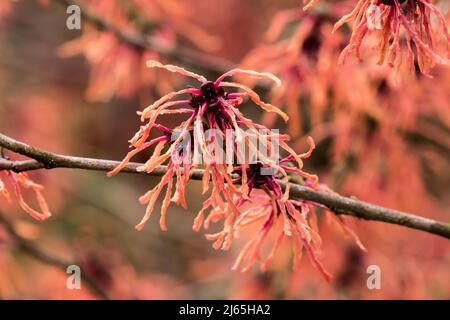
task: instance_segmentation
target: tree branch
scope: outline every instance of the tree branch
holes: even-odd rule
[[[378,221],[395,224],[441,236],[450,239],[450,224],[395,210],[386,208],[351,198],[313,189],[300,184],[290,183],[290,195],[295,198],[311,201],[322,205],[328,208],[337,214],[348,215],[367,220]],[[16,172],[20,172],[40,169],[65,168],[104,171],[109,171],[115,168],[121,162],[117,161],[69,156],[58,154],[42,150],[11,138],[5,135],[0,133],[0,146],[6,149],[33,159],[21,161],[0,160],[0,170],[10,170]],[[138,163],[130,163],[120,172],[147,174],[139,172],[135,169],[142,164]],[[163,176],[167,171],[167,166],[160,166],[153,171],[150,175],[155,176]],[[201,180],[204,171],[200,169],[194,170],[191,178],[194,180]],[[284,188],[285,184],[280,181],[280,185]]]

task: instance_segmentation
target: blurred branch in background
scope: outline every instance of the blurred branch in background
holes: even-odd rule
[[[423,231],[444,237],[450,239],[450,224],[441,222],[399,211],[386,208],[336,194],[317,190],[299,184],[291,183],[290,188],[290,194],[292,197],[315,202],[326,207],[336,214],[349,215],[367,220],[378,221],[399,225]],[[16,172],[20,172],[40,169],[67,168],[103,171],[111,171],[119,165],[119,161],[66,156],[45,151],[13,139],[0,133],[0,146],[13,152],[32,158],[33,160],[18,161],[0,160],[0,170],[10,170]],[[121,172],[148,174],[139,172],[135,169],[143,164],[137,163],[129,163]],[[164,166],[160,166],[149,174],[155,176],[160,176],[165,174],[168,168]],[[201,180],[203,176],[203,170],[198,169],[193,171],[191,178],[195,180]],[[280,183],[283,187],[285,186],[281,181]]]
[[[4,215],[0,213],[0,224],[3,225],[8,234],[9,234],[15,243],[17,247],[21,249],[26,253],[43,263],[56,267],[62,270],[62,272],[66,272],[67,267],[74,264],[77,264],[76,261],[67,261],[51,254],[43,250],[38,246],[34,242],[24,238],[17,233],[13,225]],[[92,278],[88,273],[83,273],[82,279],[93,293],[102,299],[111,299],[106,293],[99,285],[94,278]]]
[[[106,30],[111,32],[122,42],[137,48],[145,49],[149,49],[158,53],[184,62],[197,68],[204,69],[222,74],[225,70],[229,70],[235,64],[225,59],[208,54],[190,48],[178,45],[176,47],[165,44],[153,37],[144,35],[144,34],[137,31],[132,34],[126,33],[117,28],[99,16],[82,5],[77,1],[59,0],[55,1],[67,6],[75,4],[79,6],[83,14],[83,18],[87,21],[93,24],[102,30]]]

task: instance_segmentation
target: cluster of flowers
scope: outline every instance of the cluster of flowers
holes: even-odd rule
[[[326,180],[341,192],[352,194],[373,202],[383,202],[387,205],[406,204],[410,210],[415,210],[410,198],[410,190],[402,190],[400,184],[390,182],[407,180],[416,195],[417,205],[429,197],[429,190],[421,177],[407,174],[412,171],[421,170],[422,152],[427,152],[429,161],[442,162],[439,152],[430,152],[425,145],[411,144],[404,132],[414,132],[435,141],[446,140],[440,130],[428,124],[424,119],[438,119],[443,131],[449,127],[449,110],[444,102],[448,98],[449,89],[444,85],[435,85],[448,83],[448,70],[443,66],[435,66],[432,79],[418,75],[413,78],[405,64],[394,72],[387,64],[376,66],[377,58],[367,41],[361,47],[361,56],[365,58],[357,63],[336,64],[343,47],[347,46],[348,40],[344,32],[331,33],[335,22],[341,14],[342,3],[334,4],[327,3],[329,9],[324,13],[319,10],[302,11],[297,9],[284,10],[275,15],[265,35],[264,41],[247,54],[240,67],[270,72],[279,75],[284,85],[270,89],[270,102],[283,107],[290,118],[288,130],[293,140],[292,147],[298,151],[299,138],[306,134],[313,136],[317,147],[322,150],[335,170],[321,172],[321,176],[328,175]],[[271,127],[277,119],[271,113],[266,113],[262,120],[262,124]],[[250,86],[255,85],[246,79],[239,79]],[[377,36],[381,31],[374,28],[372,35]],[[355,1],[349,0],[346,4],[352,5]],[[365,40],[378,40],[374,37]]]
[[[393,67],[399,68],[402,64],[403,56],[406,56],[406,62],[412,73],[415,69],[415,59],[421,73],[429,75],[431,68],[436,64],[450,65],[450,60],[438,52],[439,44],[443,43],[443,51],[450,55],[450,35],[445,17],[430,0],[359,0],[353,11],[340,19],[335,26],[334,31],[346,23],[352,23],[353,28],[350,42],[342,52],[340,59],[343,63],[349,54],[354,53],[359,59],[361,43],[371,31],[376,31],[378,47],[378,63],[382,64],[386,62]],[[439,26],[435,28],[431,17],[433,13]],[[405,55],[402,51],[402,44],[406,44]]]
[[[225,73],[214,81],[209,81],[204,77],[173,65],[164,65],[156,61],[148,61],[146,66],[161,68],[194,78],[201,83],[200,88],[189,88],[169,93],[158,100],[139,113],[144,124],[129,142],[131,150],[117,168],[107,174],[113,176],[126,166],[132,157],[153,145],[156,145],[152,155],[138,170],[149,174],[159,166],[167,162],[167,171],[156,186],[141,197],[140,202],[147,205],[146,214],[136,228],[141,231],[150,217],[158,197],[166,185],[166,192],[162,203],[160,225],[162,230],[167,230],[166,221],[166,213],[170,203],[187,207],[185,191],[192,174],[199,166],[198,157],[204,158],[202,184],[204,195],[211,188],[210,196],[204,202],[193,223],[193,230],[198,231],[203,226],[206,230],[211,223],[223,222],[223,229],[219,232],[206,235],[216,249],[228,250],[241,231],[248,226],[261,223],[260,229],[242,250],[233,268],[247,271],[256,261],[261,260],[261,248],[271,232],[278,235],[272,250],[262,262],[261,268],[265,269],[284,239],[291,239],[294,246],[296,266],[301,256],[302,248],[306,249],[313,263],[328,281],[330,276],[321,265],[317,256],[321,240],[315,228],[314,215],[311,208],[313,204],[289,198],[289,176],[293,174],[301,176],[306,186],[319,188],[318,177],[302,170],[304,160],[310,156],[315,146],[312,138],[308,137],[307,141],[309,148],[305,153],[297,154],[287,145],[288,135],[274,134],[267,128],[245,117],[238,107],[247,97],[264,110],[277,113],[287,122],[288,116],[273,105],[263,102],[255,91],[239,83],[223,81],[228,77],[238,75],[269,79],[278,84],[280,80],[270,73],[261,73],[250,70],[234,69]],[[244,144],[247,149],[253,151],[257,161],[239,161],[239,165],[217,161],[216,153],[221,150],[209,148],[208,143],[215,138],[204,135],[211,128],[225,139],[226,130],[234,130],[233,144]],[[159,116],[168,114],[185,114],[189,117],[172,130],[156,122]],[[266,146],[270,153],[274,152],[271,143],[275,139],[283,151],[288,155],[280,160],[279,154],[268,156],[258,149],[255,142]],[[152,128],[162,131],[161,136],[149,139]],[[238,151],[243,148],[235,148],[234,154],[235,158],[246,157]],[[172,99],[182,95],[190,95],[190,98]],[[187,144],[180,148],[185,137],[189,137]],[[175,191],[172,195],[174,181],[176,181]],[[266,134],[261,134],[261,129],[265,129]],[[280,183],[282,178],[284,191]]]
[[[27,212],[30,216],[39,221],[43,221],[50,217],[51,213],[47,204],[41,192],[43,188],[43,186],[34,182],[29,178],[27,174],[23,172],[17,173],[10,171],[2,171],[11,184],[20,206],[23,210]],[[40,212],[32,208],[25,200],[22,192],[22,188],[31,189],[35,193],[36,199],[40,209]],[[0,195],[4,196],[8,201],[12,200],[10,194],[6,187],[5,183],[0,178]]]
[[[189,42],[196,48],[206,52],[220,48],[220,41],[192,23],[194,12],[188,4],[181,1],[153,0],[132,0],[124,2],[120,1],[101,0],[97,1],[81,1],[82,6],[106,25],[103,29],[91,24],[83,24],[82,35],[64,44],[59,50],[61,57],[70,57],[82,54],[86,59],[90,67],[89,85],[86,92],[86,98],[92,101],[108,101],[114,96],[129,97],[141,92],[140,89],[152,85],[156,92],[164,92],[174,85],[174,79],[165,74],[150,75],[142,71],[142,65],[149,59],[164,59],[158,52],[171,50],[182,40]],[[133,43],[131,39],[140,39],[151,43],[160,50],[142,47]]]

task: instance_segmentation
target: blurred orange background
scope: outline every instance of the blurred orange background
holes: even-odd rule
[[[338,65],[339,52],[349,39],[349,27],[330,34],[333,24],[353,7],[356,1],[322,1],[307,13],[301,13],[301,1],[239,0],[221,0],[81,1],[82,30],[66,29],[67,14],[65,1],[3,1],[0,5],[0,132],[43,149],[64,154],[120,160],[128,150],[128,141],[140,124],[136,113],[165,93],[186,86],[185,78],[164,71],[145,69],[145,60],[150,58],[182,66],[214,79],[218,73],[210,68],[191,62],[181,53],[167,54],[133,46],[92,22],[86,14],[88,10],[125,34],[135,35],[137,31],[158,41],[168,48],[184,48],[203,55],[260,71],[272,71],[284,81],[280,91],[262,92],[262,96],[291,114],[291,125],[285,125],[249,105],[242,108],[245,115],[292,134],[292,144],[299,152],[305,149],[305,135],[311,135],[318,144],[312,158],[305,162],[307,170],[318,174],[322,182],[341,194],[442,221],[450,221],[450,112],[450,73],[448,68],[436,65],[430,78],[402,70],[395,76],[389,66],[376,64],[370,39],[362,47],[362,62],[352,58],[344,65]],[[33,171],[29,176],[42,185],[53,216],[43,223],[35,222],[13,202],[0,201],[0,213],[6,217],[20,237],[30,241],[50,255],[66,261],[75,261],[95,283],[101,293],[86,284],[79,290],[68,290],[65,285],[68,275],[62,267],[31,254],[0,223],[0,299],[97,299],[106,296],[117,299],[450,299],[450,248],[448,240],[417,231],[383,223],[348,219],[368,251],[363,253],[335,222],[319,214],[323,263],[335,277],[329,285],[305,258],[299,271],[293,272],[290,263],[291,251],[287,248],[281,252],[267,272],[263,273],[256,267],[244,274],[230,269],[245,239],[239,239],[230,251],[215,251],[201,233],[192,232],[192,221],[202,202],[200,182],[192,181],[187,191],[189,210],[173,206],[168,210],[167,233],[160,230],[157,218],[153,217],[141,233],[133,229],[145,210],[136,199],[156,183],[158,178],[123,174],[109,179],[104,173],[65,169]],[[367,268],[370,264],[380,266],[382,278],[381,290],[367,289]],[[281,12],[298,9],[298,17],[285,25],[273,21]],[[270,39],[267,33],[271,25],[283,27],[279,40]],[[449,4],[442,1],[436,4],[448,18]],[[134,161],[146,161],[141,155]]]

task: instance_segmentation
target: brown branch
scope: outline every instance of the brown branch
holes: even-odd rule
[[[22,237],[16,232],[14,227],[10,221],[2,214],[0,214],[0,224],[4,226],[5,229],[14,241],[16,245],[26,253],[38,260],[46,264],[54,266],[66,272],[67,267],[76,263],[69,261],[64,260],[58,257],[52,255],[43,250],[35,244],[35,242],[26,239]],[[98,296],[103,299],[110,299],[108,295],[103,291],[97,283],[92,277],[85,273],[84,272],[82,278],[89,288],[93,292]]]
[[[290,183],[290,195],[295,198],[311,201],[324,206],[337,214],[348,215],[367,220],[379,221],[399,225],[418,230],[420,230],[450,239],[450,224],[437,221],[423,217],[379,206],[351,198],[313,189],[300,184]],[[19,172],[41,169],[64,168],[104,171],[109,171],[115,168],[119,163],[118,161],[68,156],[57,154],[42,150],[11,138],[0,133],[0,146],[6,149],[33,159],[33,160],[18,161],[0,160],[0,170],[8,170]],[[135,169],[142,164],[138,163],[130,163],[120,172],[147,174],[139,172]],[[167,172],[167,166],[160,166],[153,171],[150,175],[155,176],[160,176]],[[196,169],[192,175],[192,180],[201,180],[203,175],[204,170]],[[284,183],[280,181],[280,184],[284,187]]]

